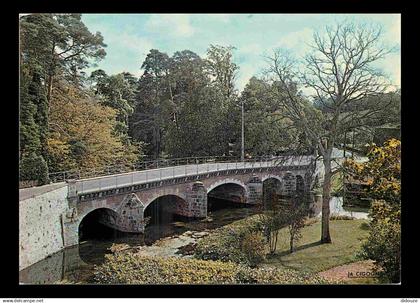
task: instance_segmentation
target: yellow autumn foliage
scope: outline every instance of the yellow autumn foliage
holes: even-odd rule
[[[114,129],[116,122],[117,111],[101,104],[95,99],[74,88],[67,86],[65,88],[58,86],[54,91],[50,106],[50,135],[48,139],[48,150],[51,160],[50,167],[50,171],[57,171],[77,168],[83,171],[108,165],[122,164],[125,163],[129,164],[134,162],[137,158],[138,149],[134,146],[125,146],[119,137],[114,133]]]
[[[359,163],[352,160],[346,161],[345,166],[348,173],[354,178],[366,182],[369,186],[368,192],[372,198],[381,199],[392,202],[400,202],[401,180],[401,142],[396,139],[387,140],[382,147],[372,144],[368,154],[369,161],[365,163]]]

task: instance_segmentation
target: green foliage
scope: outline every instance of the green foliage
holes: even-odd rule
[[[401,214],[401,174],[400,170],[401,150],[401,141],[394,139],[390,139],[384,143],[384,147],[371,146],[370,150],[368,154],[369,162],[361,164],[351,161],[347,162],[346,166],[351,172],[353,177],[368,183],[367,195],[377,200],[372,203],[370,211],[371,220],[369,237],[363,245],[363,250],[362,255],[375,261],[376,268],[381,279],[390,282],[396,283],[400,282],[401,226],[400,222]]]
[[[239,136],[239,116],[240,110],[235,101],[234,82],[236,66],[232,61],[232,49],[218,46],[212,46],[206,59],[202,59],[196,54],[188,50],[178,51],[171,58],[166,54],[154,49],[150,51],[142,65],[145,73],[139,78],[138,92],[135,98],[133,115],[130,119],[129,128],[130,135],[137,140],[144,141],[147,145],[145,151],[146,155],[157,158],[167,153],[170,157],[180,157],[214,155],[225,155],[234,150],[228,145],[238,140]]]
[[[360,163],[350,160],[346,161],[345,166],[349,174],[354,178],[362,181],[368,183],[367,194],[370,198],[384,200],[393,203],[400,203],[401,195],[401,165],[400,161],[401,157],[401,141],[394,139],[390,139],[384,143],[384,147],[379,147],[374,144],[371,146],[368,155],[369,161],[365,163]]]
[[[283,201],[280,199],[278,195],[273,195],[270,200],[265,203],[265,209],[263,213],[259,215],[260,221],[264,231],[265,236],[269,245],[270,254],[273,254],[277,248],[279,229],[287,226],[290,237],[290,252],[293,252],[293,246],[295,241],[299,239],[301,230],[305,225],[305,220],[309,213],[308,205],[304,201],[305,197],[298,197],[297,200]]]
[[[290,206],[282,211],[284,212],[280,212],[284,219],[288,227],[290,239],[289,241],[290,245],[290,252],[292,253],[294,250],[294,246],[295,242],[299,240],[302,236],[301,231],[305,225],[305,219],[308,214],[308,210],[306,205],[302,204],[298,205],[295,203]]]
[[[95,267],[94,282],[104,284],[252,284],[320,284],[328,282],[316,275],[302,274],[292,270],[262,269],[252,269],[245,266],[236,264],[232,262],[208,261],[191,259],[146,257],[137,255],[133,253],[123,253],[114,255],[106,255],[106,261],[101,265]]]
[[[49,183],[48,174],[48,168],[46,162],[41,155],[37,155],[34,153],[32,153],[27,156],[25,156],[20,160],[19,179],[22,181],[36,180],[38,183],[38,185],[43,185]]]
[[[35,119],[37,108],[33,101],[33,96],[29,95],[28,89],[21,79],[21,86],[20,109],[19,125],[20,145],[20,156],[26,153],[39,152],[41,146],[39,132],[39,126],[36,124]],[[28,83],[32,86],[32,81]]]
[[[256,156],[263,155],[276,154],[281,151],[287,151],[298,148],[301,145],[300,138],[301,133],[296,130],[293,126],[290,119],[284,117],[282,104],[275,96],[273,92],[273,86],[267,82],[252,76],[241,94],[240,101],[244,102],[245,120],[246,126],[245,130],[246,144],[246,153]]]
[[[107,165],[126,165],[131,166],[138,158],[140,147],[133,144],[126,144],[120,136],[114,132],[115,126],[117,122],[117,110],[104,105],[92,96],[86,95],[84,91],[65,83],[62,85],[57,85],[54,91],[50,109],[50,122],[51,128],[48,143],[49,165],[51,170],[58,171],[73,169],[77,169],[82,171],[88,171],[92,169],[98,169]]]
[[[263,249],[262,238],[259,236],[252,237],[257,233],[261,233],[262,230],[260,220],[258,216],[253,216],[235,222],[219,228],[215,230],[208,236],[200,240],[197,244],[195,254],[195,258],[206,260],[214,260],[229,261],[249,265],[255,265],[256,262],[261,260],[265,250]],[[252,243],[257,244],[252,248]]]
[[[80,14],[27,14],[19,18],[20,26],[20,115],[19,119],[20,135],[20,158],[23,162],[21,177],[30,180],[38,179],[42,183],[48,182],[45,176],[45,159],[48,164],[57,161],[67,162],[66,158],[58,160],[61,155],[69,155],[69,145],[58,138],[51,138],[50,127],[50,114],[54,114],[51,107],[53,92],[58,83],[71,83],[77,87],[81,87],[83,75],[81,71],[88,66],[91,59],[99,60],[105,56],[103,38],[99,32],[92,34],[82,22]],[[52,146],[58,147],[60,152],[50,153]],[[30,176],[31,171],[36,175]],[[40,167],[35,169],[35,165]]]
[[[101,99],[103,105],[113,108],[117,111],[117,122],[114,129],[116,134],[124,140],[127,145],[129,143],[128,132],[128,128],[129,118],[133,112],[133,106],[135,94],[135,87],[137,83],[136,78],[129,73],[125,73],[109,76],[101,70],[94,71],[90,78],[96,82],[96,90],[95,94]]]
[[[267,253],[266,243],[265,239],[261,233],[262,232],[250,232],[245,234],[242,240],[241,247],[241,251],[245,254],[246,258],[249,262],[249,266],[255,266],[260,263],[264,260]]]
[[[400,214],[401,210],[399,204],[391,205],[383,201],[377,201],[373,203],[370,214],[372,218],[370,225],[370,234],[368,239],[363,245],[363,249],[362,256],[375,261],[376,269],[381,279],[386,282],[398,283],[400,282],[401,256],[401,235]]]

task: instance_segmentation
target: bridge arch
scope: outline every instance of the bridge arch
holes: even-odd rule
[[[117,231],[114,227],[118,216],[118,214],[115,209],[109,207],[103,206],[99,206],[89,210],[89,211],[78,217],[77,225],[78,237],[79,241],[90,238],[105,238],[110,236],[110,230]]]
[[[160,195],[147,203],[144,209],[144,218],[146,218],[146,225],[154,225],[164,223],[170,223],[174,221],[176,216],[184,216],[188,209],[188,204],[185,198],[182,197],[182,195],[171,194]]]
[[[214,189],[222,185],[229,184],[235,184],[241,186],[243,189],[246,196],[247,192],[247,187],[243,181],[237,179],[225,178],[227,179],[220,180],[213,183],[207,187],[207,194],[208,194]]]
[[[262,179],[262,199],[265,206],[272,205],[276,198],[282,194],[283,186],[283,181],[281,177],[274,175],[265,175]]]
[[[141,203],[144,205],[144,209],[145,211],[147,207],[156,200],[162,197],[169,196],[173,196],[178,197],[181,199],[186,200],[186,193],[178,190],[162,190],[164,191],[158,190],[160,191],[155,192],[150,196],[143,199],[141,200],[144,200],[144,203]]]
[[[186,199],[185,195],[181,194],[167,193],[169,194],[165,194],[155,195],[151,198],[149,199],[147,203],[145,203],[144,209],[145,213],[149,206],[160,199],[169,198],[173,198],[184,201],[186,204]]]
[[[271,179],[275,179],[282,183],[283,181],[281,177],[276,175],[268,174],[270,175],[263,175],[261,178],[262,182],[263,182],[267,180],[273,178]]]
[[[212,212],[213,211],[231,207],[241,207],[246,204],[248,188],[244,183],[238,180],[230,179],[225,179],[211,184],[207,190],[207,207],[208,211]]]
[[[305,181],[304,177],[298,174],[296,174],[296,191],[299,195],[300,194],[304,193],[305,189]]]
[[[80,212],[77,217],[77,226],[79,229],[80,224],[86,216],[97,210],[103,209],[104,210],[108,210],[114,212],[115,214],[117,213],[115,208],[109,206],[103,205],[99,205],[88,209],[89,210],[80,214]]]

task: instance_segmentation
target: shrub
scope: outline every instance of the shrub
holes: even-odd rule
[[[36,155],[35,153],[31,153],[31,154],[22,158],[20,162],[19,177],[20,181],[37,181],[37,185],[41,185],[46,184],[49,182],[48,174],[48,170],[47,163],[41,155]]]
[[[267,253],[265,239],[260,232],[253,232],[245,234],[242,240],[241,246],[241,250],[244,254],[250,265],[250,266],[254,266],[258,264],[264,260]]]
[[[94,278],[95,282],[107,284],[217,284],[229,284],[235,282],[235,273],[237,270],[235,263],[212,262],[190,259],[172,258],[146,257],[128,253],[122,254],[106,255],[106,261],[101,265],[95,267]]]
[[[258,259],[257,255],[261,255],[261,240],[251,240],[259,242],[258,247],[254,247],[254,252],[251,253],[252,248],[247,244],[243,244],[250,239],[249,238],[249,234],[262,233],[261,221],[259,221],[258,214],[235,222],[216,229],[208,236],[198,241],[194,257],[203,260],[211,260],[230,261],[247,265],[255,265],[255,260]],[[246,253],[243,249],[244,245],[249,249]],[[248,240],[243,240],[247,238]]]
[[[390,205],[383,201],[375,201],[372,205],[371,214],[372,220],[370,224],[370,233],[368,238],[362,247],[362,256],[375,261],[375,269],[382,281],[396,283],[400,282],[400,261],[401,239],[400,210],[400,204]]]
[[[240,267],[236,275],[237,281],[238,283],[249,284],[327,284],[328,282],[323,278],[316,274],[312,274],[299,272],[294,270],[273,268],[274,267],[264,268],[252,269],[248,267]]]
[[[314,284],[327,283],[327,281],[316,275],[304,274],[291,270],[269,269],[252,269],[248,267],[231,262],[209,261],[191,259],[150,257],[141,256],[127,252],[114,255],[106,255],[106,259],[104,263],[95,267],[94,278],[94,283],[111,284],[228,284],[251,283],[288,284]]]

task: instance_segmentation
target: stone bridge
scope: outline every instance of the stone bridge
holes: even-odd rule
[[[256,162],[242,162],[210,163],[175,166],[87,179],[67,181],[68,185],[68,208],[63,218],[63,236],[64,248],[79,243],[79,226],[85,216],[97,209],[103,209],[99,222],[118,230],[126,232],[143,232],[146,224],[144,214],[148,207],[159,198],[167,196],[173,196],[175,202],[173,213],[187,217],[202,218],[207,216],[207,198],[210,192],[225,184],[235,184],[241,188],[243,195],[235,202],[251,204],[257,204],[262,200],[263,188],[263,182],[271,178],[277,179],[281,184],[280,192],[285,195],[290,195],[298,191],[308,191],[312,184],[316,165],[313,156],[295,156],[278,158]]]

